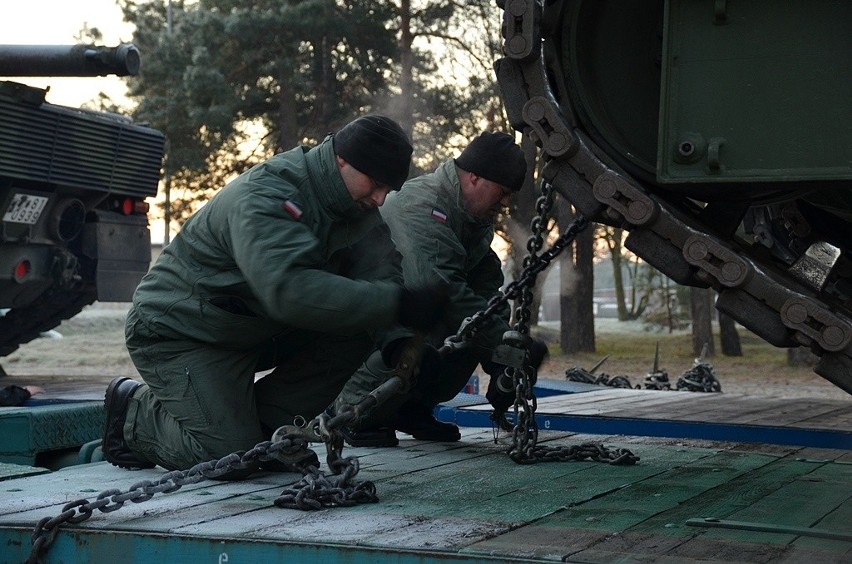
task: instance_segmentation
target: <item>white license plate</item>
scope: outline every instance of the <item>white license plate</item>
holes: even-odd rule
[[[49,197],[37,196],[21,193],[15,193],[3,216],[3,221],[7,222],[27,224],[35,224],[38,220],[48,201]]]

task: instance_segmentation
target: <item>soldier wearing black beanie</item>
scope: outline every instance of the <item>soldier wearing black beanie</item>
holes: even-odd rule
[[[484,132],[473,140],[455,161],[457,166],[464,170],[505,186],[515,192],[519,191],[523,185],[526,173],[526,162],[522,151],[509,134],[495,132]]]
[[[435,406],[451,399],[466,385],[478,365],[491,377],[486,397],[496,410],[504,412],[515,402],[515,389],[504,390],[498,387],[507,367],[492,358],[493,351],[502,344],[503,335],[511,329],[509,304],[490,309],[489,317],[477,330],[470,347],[440,355],[435,349],[457,332],[460,323],[488,308],[504,283],[501,260],[492,248],[495,219],[525,182],[527,168],[523,151],[507,133],[486,132],[474,138],[457,158],[447,159],[432,172],[408,180],[400,191],[388,195],[379,211],[401,256],[405,285],[413,287],[427,287],[444,281],[447,285],[448,303],[445,307],[444,320],[434,329],[423,334],[424,339],[434,349],[422,348],[417,380],[410,389],[391,398],[343,431],[345,440],[352,446],[394,446],[400,442],[395,433],[400,432],[419,440],[458,442],[462,436],[457,425],[435,419]],[[374,351],[348,381],[335,402],[334,411],[346,405],[357,405],[392,376],[405,347],[401,344]],[[528,346],[530,364],[537,369],[547,354],[547,343],[533,338]],[[421,309],[424,316],[431,306],[425,303]]]
[[[413,150],[406,134],[396,122],[387,117],[373,114],[360,117],[349,123],[334,135],[334,145],[335,153],[344,159],[359,171],[394,190],[398,190],[408,177],[410,160]]]

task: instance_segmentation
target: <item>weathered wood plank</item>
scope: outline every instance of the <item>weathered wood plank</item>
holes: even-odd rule
[[[812,527],[828,514],[847,504],[852,504],[852,492],[848,486],[852,481],[852,465],[796,459],[783,462],[801,467],[801,473],[774,491],[728,515],[726,519],[744,522],[807,528]],[[755,531],[741,531],[726,529],[709,529],[701,535],[707,541],[722,539],[768,545],[787,545],[796,541],[796,535]],[[845,553],[852,542],[837,544],[838,550]],[[753,487],[761,487],[761,482],[754,482]],[[841,532],[849,533],[848,527]],[[828,546],[822,543],[823,550]],[[688,549],[689,542],[683,546]]]
[[[822,428],[839,429],[847,431],[852,431],[852,401],[850,405],[819,413],[806,417],[791,425],[791,426],[809,428]]]

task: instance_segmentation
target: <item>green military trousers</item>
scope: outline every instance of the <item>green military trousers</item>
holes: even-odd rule
[[[130,356],[146,385],[136,392],[130,402],[123,434],[128,445],[135,453],[168,469],[186,469],[198,463],[219,458],[233,452],[249,450],[258,443],[270,438],[272,431],[299,418],[309,421],[331,404],[348,379],[376,345],[366,334],[347,337],[305,332],[279,339],[265,347],[250,351],[229,350],[189,340],[164,340],[151,333],[130,311],[127,324],[127,344]],[[268,368],[273,370],[257,379],[257,371]]]

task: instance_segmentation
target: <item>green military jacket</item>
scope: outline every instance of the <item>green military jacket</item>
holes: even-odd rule
[[[491,248],[494,232],[492,223],[472,216],[465,211],[462,204],[460,183],[456,172],[454,159],[444,162],[435,172],[408,180],[400,191],[389,194],[380,213],[390,227],[393,240],[403,257],[402,262],[405,284],[413,287],[441,281],[449,286],[450,305],[446,317],[446,325],[432,334],[432,341],[435,346],[442,344],[445,337],[456,333],[464,319],[486,308],[489,300],[498,292],[504,281],[500,259]],[[478,345],[492,348],[501,342],[503,333],[508,330],[509,309],[507,305],[486,325],[474,341]]]
[[[151,332],[163,339],[187,339],[236,350],[247,350],[298,329],[345,335],[367,332],[377,338],[395,321],[401,284],[400,259],[391,241],[389,230],[377,210],[363,211],[354,203],[337,169],[331,136],[315,148],[299,147],[273,157],[236,178],[191,217],[138,286],[132,303],[138,317]]]

